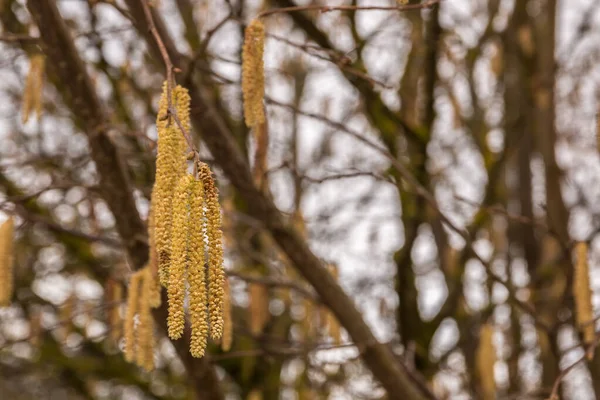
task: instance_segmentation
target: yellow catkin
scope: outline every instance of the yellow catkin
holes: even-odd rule
[[[12,217],[9,217],[0,227],[0,307],[9,306],[13,295],[13,245],[14,221]]]
[[[150,294],[150,306],[153,308],[158,308],[161,304],[161,287],[158,276],[158,253],[156,247],[154,213],[151,207],[148,217],[148,226],[149,248],[149,255],[148,268],[150,269],[151,273],[152,282]]]
[[[173,218],[172,241],[172,256],[171,263],[169,267],[169,278],[167,287],[168,301],[168,334],[170,338],[177,339],[181,337],[183,333],[185,320],[184,308],[186,276],[185,277],[188,254],[188,235],[190,222],[188,216],[191,184],[195,179],[190,175],[186,175],[181,177],[176,187],[172,210]]]
[[[249,305],[250,321],[250,330],[253,335],[260,334],[268,321],[270,316],[269,309],[268,289],[262,284],[252,282],[248,284]]]
[[[221,340],[221,348],[224,352],[228,352],[231,348],[232,343],[233,331],[232,309],[230,287],[228,279],[225,279],[224,284],[224,296],[223,319],[223,334]]]
[[[136,364],[150,372],[154,367],[153,353],[154,337],[154,330],[150,302],[150,297],[152,293],[153,280],[152,271],[148,266],[140,270],[141,280],[141,292],[139,298],[139,321],[136,334],[137,338]]]
[[[224,285],[225,275],[223,263],[223,245],[221,215],[218,190],[212,177],[211,172],[207,164],[202,164],[200,168],[200,177],[204,186],[204,200],[206,211],[206,231],[208,251],[208,300],[210,324],[210,336],[216,340],[221,337],[223,330],[223,317]]]
[[[180,177],[184,175],[186,170],[186,143],[182,133],[173,119],[168,117],[167,85],[165,82],[159,105],[159,111],[157,117],[158,146],[156,164],[156,177],[152,195],[151,207],[154,213],[154,231],[156,248],[158,253],[160,282],[166,286],[168,279],[168,271],[171,255],[170,244],[173,213],[172,203],[175,187]],[[173,103],[176,108],[177,114],[185,129],[189,127],[189,95],[186,89],[178,86],[173,89]]]
[[[588,247],[586,242],[578,242],[575,248],[575,255],[576,259],[573,283],[573,293],[575,301],[576,311],[576,321],[583,334],[584,342],[587,344],[593,343],[595,336],[595,325],[593,321],[593,316],[592,295],[590,286],[588,260]]]
[[[26,124],[32,111],[36,112],[38,118],[41,116],[42,104],[43,77],[44,73],[45,57],[41,54],[36,54],[31,56],[29,70],[26,80],[22,101],[22,122]]]
[[[496,360],[496,354],[493,339],[494,327],[490,324],[485,324],[481,326],[480,335],[480,341],[477,349],[476,358],[476,366],[480,381],[483,399],[494,399],[495,397],[496,388],[494,376],[494,367]]]
[[[209,321],[207,303],[207,294],[205,265],[204,242],[205,228],[203,212],[204,192],[202,181],[194,180],[191,184],[190,209],[190,214],[189,218],[191,222],[189,226],[188,255],[188,276],[190,296],[189,301],[189,309],[191,325],[191,329],[190,352],[193,357],[202,357],[205,352],[207,344],[209,327]]]
[[[242,51],[242,90],[243,94],[245,122],[248,127],[254,127],[265,122],[265,118],[263,105],[264,89],[264,65],[263,60],[265,36],[265,29],[263,24],[259,19],[255,19],[250,22],[245,31],[244,45]]]
[[[258,125],[253,131],[254,132],[255,146],[254,162],[252,172],[255,185],[265,191],[268,181],[265,179],[268,166],[267,161],[269,141],[268,128],[266,121]]]
[[[135,316],[137,314],[139,305],[140,285],[142,277],[142,273],[140,269],[139,271],[134,272],[131,276],[128,290],[127,309],[124,324],[125,348],[125,359],[129,362],[134,361],[136,353]]]

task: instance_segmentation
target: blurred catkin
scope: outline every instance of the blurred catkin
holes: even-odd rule
[[[140,291],[140,285],[142,278],[142,270],[138,270],[131,275],[128,289],[127,308],[124,324],[125,348],[125,359],[129,362],[133,362],[135,358],[136,353],[135,316],[138,311]]]
[[[208,320],[207,295],[205,258],[204,243],[205,228],[203,212],[204,193],[202,181],[194,180],[191,184],[189,238],[188,275],[190,295],[189,304],[190,317],[192,330],[191,335],[190,348],[190,352],[193,357],[202,357],[206,349],[209,329]]]
[[[582,330],[584,341],[587,344],[593,343],[595,336],[595,325],[593,319],[593,315],[592,294],[590,286],[588,259],[588,247],[586,242],[578,242],[575,248],[575,255],[576,259],[573,283],[573,293],[575,301],[576,311],[576,318],[577,326]]]
[[[493,341],[493,337],[494,329],[492,325],[486,323],[480,327],[480,340],[476,355],[476,366],[481,384],[482,396],[483,399],[494,399],[495,397],[496,388],[494,374],[494,368],[496,360],[496,353]]]
[[[163,91],[160,101],[156,124],[158,133],[158,146],[156,164],[156,178],[152,194],[152,202],[151,207],[154,214],[153,220],[155,241],[156,248],[158,253],[160,282],[166,286],[168,279],[168,270],[171,257],[171,234],[173,214],[172,203],[175,188],[180,178],[186,173],[186,153],[187,145],[183,135],[176,123],[168,114],[167,82],[163,86]],[[178,86],[172,90],[172,101],[178,117],[184,128],[189,129],[189,95],[184,87]]]
[[[42,54],[35,54],[31,56],[29,70],[26,80],[22,100],[22,122],[26,124],[32,111],[35,111],[38,118],[41,116],[42,106],[43,76],[44,76],[45,56]]]
[[[200,175],[204,188],[204,202],[206,210],[206,231],[208,250],[208,300],[210,320],[210,337],[216,340],[221,337],[223,329],[223,317],[224,285],[225,275],[223,263],[223,239],[220,207],[218,190],[212,177],[212,174],[207,164],[202,164],[200,168]]]
[[[223,334],[221,338],[221,348],[224,352],[228,352],[231,348],[232,342],[233,327],[231,298],[230,287],[228,279],[224,279],[224,295],[223,318]]]
[[[151,371],[154,367],[153,350],[154,352],[154,329],[150,302],[152,293],[153,281],[154,281],[152,272],[150,268],[147,266],[140,271],[141,277],[141,292],[139,300],[139,322],[136,333],[137,339],[136,364],[147,371]]]
[[[246,28],[245,33],[244,43],[242,51],[242,87],[244,107],[244,113],[246,125],[252,128],[264,123],[265,119],[263,104],[264,90],[264,67],[263,60],[265,36],[265,29],[263,23],[257,19],[253,19]]]
[[[188,215],[190,193],[194,179],[192,175],[185,175],[179,179],[175,192],[172,211],[173,217],[172,242],[172,257],[169,269],[169,278],[167,287],[168,301],[168,334],[170,338],[177,339],[181,337],[183,333],[185,320],[184,308],[185,292],[186,267],[188,255],[188,237],[190,222]]]
[[[328,332],[334,343],[337,345],[341,344],[341,327],[339,322],[333,313],[330,310],[327,314],[327,322]],[[327,267],[328,271],[337,282],[339,274],[337,266],[334,264],[328,264]]]
[[[253,335],[257,335],[261,333],[264,327],[268,321],[270,316],[269,309],[269,300],[267,288],[262,284],[252,282],[248,284],[249,305],[250,321],[250,330]]]
[[[0,307],[6,306],[10,305],[13,293],[13,245],[14,221],[12,217],[9,217],[0,227]]]

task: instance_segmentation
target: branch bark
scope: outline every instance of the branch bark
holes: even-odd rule
[[[192,122],[197,131],[201,132],[205,143],[229,180],[248,204],[248,213],[257,220],[261,221],[304,278],[313,286],[323,301],[333,312],[355,342],[362,345],[362,357],[365,363],[387,391],[390,398],[414,399],[434,398],[431,394],[420,388],[390,349],[376,339],[353,302],[336,282],[293,227],[288,224],[271,200],[254,185],[250,169],[240,150],[236,145],[224,119],[210,102],[205,88],[197,86],[192,78],[188,83],[192,102]],[[175,49],[165,30],[161,33],[163,25],[160,18],[154,13],[153,18],[159,32],[172,61],[185,59]],[[150,34],[144,19],[136,19],[136,26],[156,55],[157,45]],[[134,18],[144,16],[142,0],[125,0]],[[182,70],[187,68],[174,64]]]
[[[76,123],[86,134],[89,140],[91,156],[96,165],[100,182],[100,192],[115,217],[116,227],[134,269],[143,267],[147,263],[148,249],[146,228],[137,210],[131,186],[119,152],[109,136],[111,128],[106,122],[109,118],[102,103],[98,97],[91,80],[79,55],[65,23],[53,0],[28,0],[27,6],[42,35],[39,40],[48,59],[51,70],[64,86],[62,91],[63,99],[74,115]],[[223,396],[219,386],[218,378],[207,357],[195,359],[189,355],[189,331],[183,340],[173,342],[194,386],[196,398],[201,399],[221,400]],[[155,319],[164,332],[166,328],[167,299],[155,313]]]

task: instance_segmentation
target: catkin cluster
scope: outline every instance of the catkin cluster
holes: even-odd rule
[[[43,80],[45,61],[44,55],[40,54],[31,55],[30,62],[30,66],[25,85],[22,101],[22,122],[26,124],[32,111],[35,111],[38,119],[41,115],[42,107],[42,100]]]
[[[178,85],[173,90],[172,103],[181,126],[169,115],[168,96],[168,86],[165,82],[157,116],[158,146],[155,184],[153,190],[148,225],[150,250],[148,272],[152,276],[157,273],[160,283],[167,289],[168,307],[167,330],[170,338],[177,339],[183,336],[186,315],[184,306],[187,293],[189,302],[188,310],[191,326],[190,353],[195,357],[202,357],[206,351],[208,337],[218,340],[223,336],[224,290],[225,276],[223,266],[222,226],[218,191],[208,165],[200,162],[194,162],[194,175],[187,174],[186,144],[181,127],[188,132],[190,127],[190,98],[187,90]],[[160,286],[154,284],[147,287],[149,306],[155,307],[160,304]],[[136,309],[133,303],[127,319],[130,325]],[[132,286],[132,291],[139,290]]]
[[[125,346],[125,357],[128,362],[134,362],[145,370],[150,371],[154,368],[154,343],[155,345],[153,320],[151,314],[153,290],[156,285],[156,279],[151,269],[147,266],[133,273],[130,279],[126,314],[124,326]]]
[[[167,291],[169,304],[168,335],[175,340],[182,336],[185,322],[184,302],[186,294],[186,281],[189,288],[189,313],[191,324],[191,334],[190,351],[193,357],[202,357],[206,349],[208,336],[216,340],[223,336],[224,288],[224,279],[221,220],[217,189],[207,164],[203,164],[198,167],[198,178],[191,175],[185,175],[180,179],[175,191],[173,206],[172,252],[173,256],[169,270]]]
[[[11,305],[10,304],[13,292],[13,242],[14,222],[12,216],[0,226],[0,307]]]
[[[183,136],[177,125],[169,114],[168,106],[167,83],[165,82],[159,105],[159,109],[157,118],[158,146],[156,164],[156,177],[153,189],[151,207],[153,215],[153,231],[152,239],[158,258],[158,266],[160,282],[163,286],[167,286],[169,265],[171,258],[171,233],[173,216],[172,203],[175,188],[179,180],[186,172],[186,150],[187,146]],[[186,89],[178,85],[172,91],[172,102],[178,118],[185,129],[189,131],[190,121],[189,113],[190,103],[190,97]]]
[[[245,121],[247,126],[253,128],[265,122],[265,118],[263,105],[264,89],[264,67],[263,60],[265,36],[265,29],[263,24],[259,19],[255,19],[250,22],[245,31],[244,45],[242,51],[242,90],[243,96]]]
[[[595,336],[595,327],[593,314],[592,295],[590,285],[588,259],[588,247],[586,242],[578,242],[575,248],[575,255],[576,259],[573,283],[573,293],[575,301],[576,311],[575,317],[577,325],[582,330],[584,342],[587,344],[593,343]]]

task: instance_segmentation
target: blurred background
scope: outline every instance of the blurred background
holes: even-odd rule
[[[576,322],[573,291],[574,243],[587,242],[592,303],[600,306],[598,273],[600,218],[599,107],[600,89],[600,2],[592,0],[444,0],[424,9],[284,12],[265,17],[265,105],[269,126],[257,133],[243,126],[240,78],[244,26],[261,11],[298,5],[396,6],[394,1],[284,0],[151,0],[155,18],[171,44],[179,83],[201,89],[210,111],[191,108],[199,120],[217,112],[260,187],[356,304],[374,335],[392,350],[414,377],[441,399],[544,399],[556,394],[566,399],[600,399],[600,355],[594,355],[596,340],[586,345]],[[78,110],[89,99],[77,93],[78,75],[65,80],[70,60],[58,63],[47,46],[53,32],[39,28],[30,11],[45,2],[56,5],[102,108],[103,133],[118,150],[120,163],[142,220],[146,220],[153,181],[157,137],[155,121],[165,68],[130,0],[0,0],[0,222],[15,217],[14,294],[11,305],[0,309],[0,399],[202,399],[199,374],[158,328],[154,371],[146,372],[122,359],[122,329],[128,278],[132,268],[131,247],[118,223],[129,215],[118,215],[106,201],[106,184],[97,173],[118,166],[93,162],[89,129]],[[387,395],[361,359],[361,345],[350,337],[251,210],[256,206],[235,188],[220,167],[229,161],[205,148],[203,139],[220,133],[197,128],[191,134],[219,184],[233,320],[233,346],[227,353],[212,343],[204,364],[218,380],[216,399],[381,399]]]

